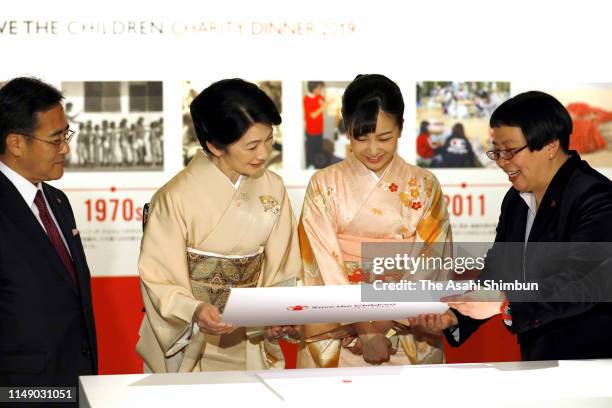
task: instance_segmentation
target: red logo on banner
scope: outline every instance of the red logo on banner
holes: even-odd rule
[[[298,305],[296,306],[291,306],[287,307],[287,310],[294,311],[300,311],[308,309],[308,306]]]

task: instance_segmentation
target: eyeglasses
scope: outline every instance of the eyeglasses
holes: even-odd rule
[[[500,158],[506,160],[510,160],[518,153],[524,149],[528,147],[528,145],[522,146],[524,147],[514,149],[494,150],[487,151],[486,154],[489,159],[493,161],[499,160]]]
[[[77,132],[72,130],[68,129],[60,135],[60,140],[55,141],[51,141],[28,134],[24,134],[25,136],[44,142],[55,146],[58,151],[61,150],[64,144],[68,145],[75,134]]]

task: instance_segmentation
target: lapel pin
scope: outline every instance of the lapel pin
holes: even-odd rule
[[[552,200],[550,205],[552,208],[556,207],[556,201],[554,200]]]
[[[57,202],[61,204],[62,202],[60,198],[55,199],[57,200]]]

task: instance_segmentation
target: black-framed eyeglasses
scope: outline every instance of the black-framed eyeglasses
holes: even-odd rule
[[[519,148],[512,149],[496,150],[491,150],[486,152],[487,157],[492,161],[496,161],[500,159],[508,160],[512,159],[515,155],[524,149],[528,147],[528,143],[524,146]]]
[[[59,152],[61,150],[64,144],[68,145],[73,137],[77,132],[70,129],[68,129],[60,135],[60,139],[55,141],[51,141],[28,134],[24,134],[25,136],[44,142],[55,146]]]

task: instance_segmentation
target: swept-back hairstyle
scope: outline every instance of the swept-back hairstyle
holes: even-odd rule
[[[36,78],[26,77],[19,77],[11,80],[5,84],[0,89],[0,154],[4,154],[6,147],[6,139],[9,133],[21,133],[27,135],[31,135],[36,129],[38,125],[38,121],[37,114],[48,110],[56,104],[61,102],[63,98],[61,92],[54,87]]]
[[[202,91],[192,102],[190,106],[191,115],[196,135],[201,145],[206,151],[210,152],[206,144],[208,142],[220,150],[224,150],[231,144],[239,140],[253,124],[258,123],[270,125],[279,125],[282,120],[273,100],[254,84],[237,78],[222,80],[214,83]]]

